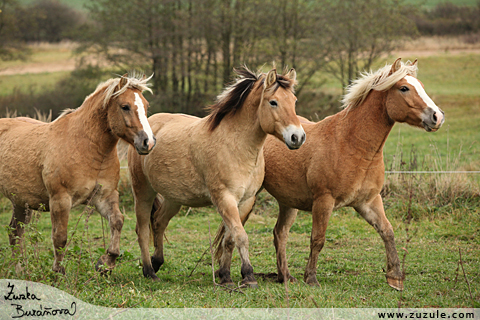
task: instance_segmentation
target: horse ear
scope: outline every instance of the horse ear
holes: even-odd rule
[[[400,63],[401,58],[397,58],[393,64],[391,68],[390,73],[391,74],[395,73],[396,71],[400,69],[401,65],[401,61]]]
[[[291,68],[287,73],[285,76],[290,79],[294,81],[295,83],[296,79],[296,72],[294,68]]]
[[[266,89],[270,87],[276,83],[277,79],[277,72],[275,68],[271,70],[270,70],[267,75],[264,84],[264,88]]]
[[[120,79],[120,81],[117,87],[117,90],[119,90],[124,87],[127,83],[128,73],[124,74]]]
[[[415,59],[413,63],[411,63],[411,66],[417,66],[418,60],[419,59]]]

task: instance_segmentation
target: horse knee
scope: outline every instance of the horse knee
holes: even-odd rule
[[[248,237],[245,231],[241,232],[239,232],[235,237],[235,242],[236,246],[240,248],[244,247],[248,247]]]
[[[116,214],[111,216],[109,220],[110,225],[113,230],[121,231],[123,227],[124,221],[124,217],[120,212]],[[137,232],[137,228],[136,226],[136,230]],[[138,235],[138,232],[137,233]]]
[[[63,248],[66,246],[67,240],[67,233],[65,232],[55,232],[55,233],[52,237],[53,244],[55,248]]]

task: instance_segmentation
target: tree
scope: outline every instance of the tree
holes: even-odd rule
[[[21,41],[21,33],[18,26],[21,25],[21,21],[20,17],[25,16],[25,12],[18,3],[18,0],[0,0],[0,60],[16,60],[20,59],[23,60],[27,58],[30,52],[25,46],[23,41]]]
[[[382,56],[389,53],[400,44],[402,39],[416,35],[415,23],[406,17],[409,11],[416,8],[412,5],[405,5],[399,0],[340,0],[336,1],[327,1],[324,5],[324,9],[321,18],[325,22],[324,29],[320,32],[330,45],[329,54],[325,57],[329,62],[324,69],[337,78],[345,88],[357,75],[359,71],[370,69],[373,63]]]

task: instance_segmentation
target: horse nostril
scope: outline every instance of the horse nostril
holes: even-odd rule
[[[298,142],[298,138],[296,134],[292,134],[291,139],[291,140],[293,144],[297,144]]]
[[[303,134],[301,140],[301,144],[303,144],[305,142],[306,138],[306,134]]]
[[[147,148],[148,150],[149,143],[149,139],[147,138],[143,140],[143,147]]]
[[[437,118],[436,113],[434,113],[432,118],[433,118],[434,123],[436,124],[437,122]]]

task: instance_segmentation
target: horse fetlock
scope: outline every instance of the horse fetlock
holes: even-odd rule
[[[108,254],[104,255],[102,255],[97,262],[95,266],[96,271],[102,273],[100,274],[105,274],[109,273],[114,269],[116,260],[116,256],[114,257]]]
[[[252,265],[248,264],[242,264],[241,269],[241,274],[243,279],[244,279],[251,276],[253,279],[253,269]]]
[[[155,272],[153,268],[149,266],[143,266],[143,274],[145,278],[150,278],[154,281],[159,281],[161,280],[157,277]]]
[[[286,280],[291,283],[296,283],[297,281],[297,279],[287,272],[288,273],[279,273],[277,277],[277,281],[280,283],[284,283],[285,281]]]
[[[226,268],[221,268],[215,272],[215,276],[219,278],[219,280],[220,284],[224,285],[228,285],[233,284],[230,273],[230,270]]]
[[[158,258],[153,256],[151,258],[151,262],[153,269],[155,273],[158,272],[158,271],[163,264],[164,263],[164,259],[163,256]]]

